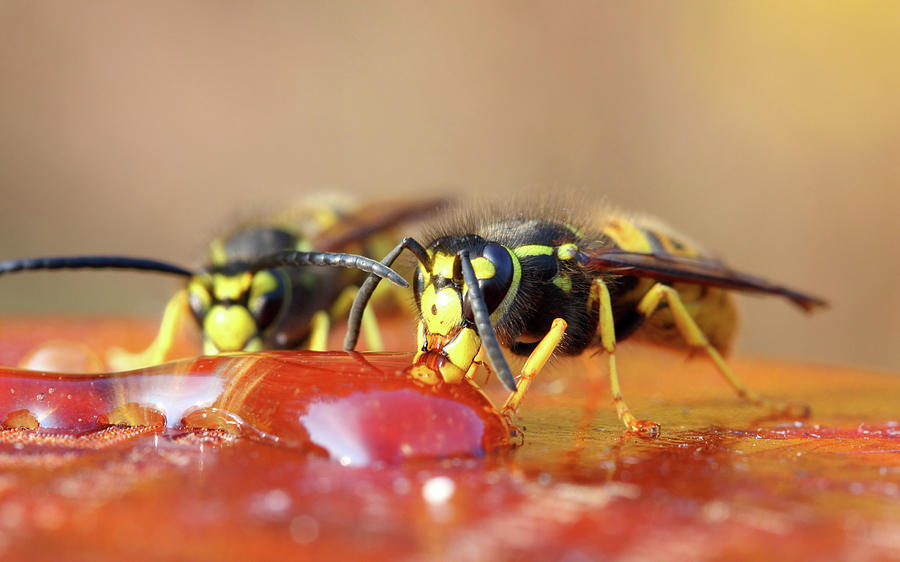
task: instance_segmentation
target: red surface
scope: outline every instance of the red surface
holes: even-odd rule
[[[768,559],[877,560],[900,559],[900,377],[863,371],[756,361],[733,361],[736,371],[755,389],[780,400],[802,399],[812,406],[812,418],[803,422],[763,419],[755,408],[739,403],[707,364],[646,348],[623,346],[619,352],[623,390],[636,414],[661,423],[662,436],[651,441],[624,434],[609,404],[607,384],[590,360],[561,363],[555,371],[542,372],[522,407],[525,444],[498,455],[427,454],[400,462],[389,453],[363,466],[340,466],[340,454],[302,445],[309,423],[297,423],[311,404],[333,404],[331,433],[370,444],[376,451],[408,451],[404,443],[454,442],[472,429],[451,421],[454,415],[478,417],[486,428],[500,428],[479,394],[423,390],[396,374],[412,355],[283,355],[185,363],[188,377],[146,373],[129,382],[135,395],[124,394],[124,380],[86,378],[69,384],[96,383],[84,396],[84,412],[99,412],[154,388],[195,402],[212,395],[215,407],[241,419],[211,416],[226,430],[181,429],[175,403],[160,409],[170,429],[122,427],[55,431],[10,429],[0,433],[0,552],[6,559],[168,559],[225,560],[319,558],[507,560],[542,559]],[[380,393],[390,387],[402,394],[421,393],[419,415],[382,401]],[[16,372],[6,383],[29,396],[48,380]],[[49,403],[46,391],[43,400],[19,401],[3,396],[5,408],[30,409]],[[306,385],[287,371],[316,372],[326,362],[318,383]],[[62,405],[48,420],[82,422]],[[343,402],[349,396],[373,392],[378,399]],[[213,380],[233,382],[231,391],[214,390]],[[497,402],[504,391],[494,380],[488,385]],[[445,401],[452,403],[455,415],[433,409]],[[397,427],[408,413],[406,433]],[[265,435],[290,436],[275,442]]]

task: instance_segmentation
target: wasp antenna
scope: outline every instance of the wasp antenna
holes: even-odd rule
[[[354,349],[358,341],[363,313],[381,278],[373,274],[368,277],[362,284],[359,289],[349,312],[347,331],[345,337],[344,350],[349,351]],[[424,247],[413,238],[407,236],[381,260],[381,266],[390,267],[405,248],[411,251],[426,270],[431,270],[431,261]]]
[[[490,363],[499,378],[510,391],[515,392],[516,388],[515,379],[502,352],[490,319],[490,314],[484,301],[483,295],[479,286],[477,277],[472,266],[468,250],[461,250],[457,255],[461,264],[463,277],[467,287],[467,298],[473,313],[475,324]]]
[[[188,277],[194,276],[194,272],[170,263],[149,259],[119,256],[60,256],[53,257],[27,258],[0,262],[0,274],[11,273],[25,271],[65,269],[120,269],[159,272]]]
[[[408,282],[388,266],[368,258],[354,254],[327,252],[305,252],[290,251],[273,254],[263,258],[254,263],[252,269],[256,271],[275,267],[309,265],[342,267],[361,270],[381,278],[385,278],[397,285],[404,288],[410,287]]]
[[[432,268],[432,262],[426,250],[422,245],[412,238],[407,237],[401,244],[413,253],[418,261],[424,269],[430,271]]]
[[[829,307],[829,302],[821,298],[814,296],[801,293],[788,289],[786,289],[782,294],[806,312],[812,312],[820,308],[825,308]]]

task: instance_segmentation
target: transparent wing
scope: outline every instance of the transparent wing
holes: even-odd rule
[[[410,202],[396,201],[388,201],[370,204],[359,209],[330,228],[326,229],[313,239],[313,247],[320,250],[333,252],[345,250],[347,246],[360,242],[404,223],[415,222],[428,218],[448,203],[446,199],[432,199],[421,201]]]
[[[787,298],[805,310],[810,311],[828,304],[824,299],[775,284],[759,277],[735,271],[716,259],[675,256],[661,253],[641,253],[615,249],[608,249],[582,255],[582,265],[588,269],[608,273],[650,278],[669,283],[690,283],[747,292],[777,295]]]

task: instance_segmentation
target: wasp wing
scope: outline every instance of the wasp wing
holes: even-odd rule
[[[608,249],[585,255],[583,265],[589,269],[608,273],[650,278],[669,283],[689,283],[741,291],[778,295],[787,298],[805,310],[810,311],[818,307],[827,306],[827,302],[823,299],[772,283],[759,277],[734,271],[718,260],[699,257],[687,257],[658,253],[642,253],[616,249]]]
[[[401,224],[417,222],[426,218],[448,204],[446,199],[430,199],[430,200],[411,202],[387,201],[367,205],[357,210],[334,226],[323,231],[314,241],[314,247],[323,251],[343,251],[350,245],[366,241],[370,237],[384,232]]]

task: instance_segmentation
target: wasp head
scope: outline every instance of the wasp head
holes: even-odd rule
[[[267,346],[266,332],[272,327],[286,305],[290,282],[282,271],[275,269],[258,270],[253,266],[261,257],[288,250],[309,250],[309,242],[296,234],[280,227],[260,225],[250,228],[244,227],[222,238],[214,240],[209,247],[209,265],[191,278],[188,284],[188,292],[190,308],[203,333],[204,353],[211,355],[223,352],[248,351],[259,351]]]
[[[285,281],[282,274],[274,270],[265,270],[254,272],[238,267],[230,267],[225,269],[200,272],[191,278],[188,284],[189,306],[203,333],[204,354],[238,351],[260,351],[263,347],[263,332],[272,325],[283,307],[285,292]]]
[[[474,361],[482,344],[475,316],[476,300],[480,299],[490,318],[490,324],[495,325],[502,318],[515,295],[521,274],[521,268],[517,257],[506,246],[488,241],[474,234],[461,237],[446,237],[438,239],[427,250],[428,260],[421,260],[417,269],[414,289],[421,320],[419,327],[419,351],[416,361],[440,372],[444,381],[452,382],[460,381]],[[478,291],[471,291],[464,278],[462,261],[469,258],[478,286]]]

